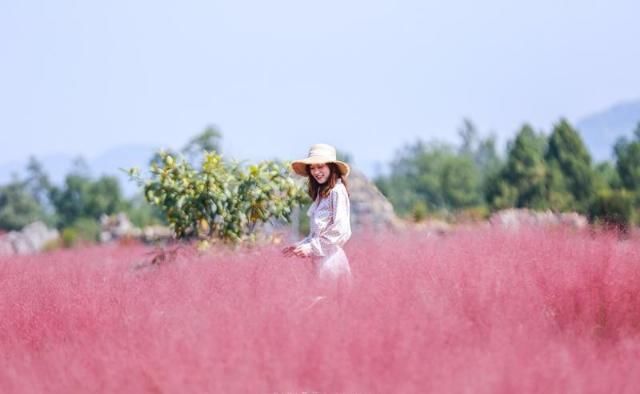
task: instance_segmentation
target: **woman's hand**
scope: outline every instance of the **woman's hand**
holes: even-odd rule
[[[293,251],[293,253],[295,256],[303,258],[310,257],[311,253],[311,249],[309,245],[307,244],[303,244],[296,246]]]
[[[304,258],[309,257],[311,253],[310,247],[309,246],[305,244],[300,244],[302,245],[292,245],[282,249],[282,252],[286,257],[290,257],[294,256]]]
[[[294,251],[296,247],[295,245],[290,245],[283,249],[282,248],[282,253],[283,253],[285,257],[290,257],[294,256]]]

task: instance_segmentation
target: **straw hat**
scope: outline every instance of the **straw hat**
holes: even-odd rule
[[[308,176],[306,165],[329,163],[335,163],[338,167],[342,176],[346,177],[349,175],[350,169],[349,165],[336,159],[336,150],[333,146],[326,144],[316,144],[311,146],[309,153],[307,158],[300,160],[296,160],[291,163],[291,167],[296,174],[303,176]]]

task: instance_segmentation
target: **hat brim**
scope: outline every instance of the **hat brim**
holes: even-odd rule
[[[350,172],[350,168],[348,164],[338,160],[332,161],[327,161],[322,158],[316,158],[312,157],[307,159],[292,161],[291,166],[292,170],[298,175],[307,177],[309,175],[307,171],[307,165],[318,164],[335,163],[338,167],[342,176],[346,178]]]

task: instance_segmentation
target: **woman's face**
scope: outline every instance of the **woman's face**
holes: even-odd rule
[[[330,169],[328,165],[323,163],[324,164],[312,164],[309,169],[311,176],[320,184],[324,184],[329,178],[330,173]]]

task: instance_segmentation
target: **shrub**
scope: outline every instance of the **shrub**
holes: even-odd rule
[[[77,242],[78,235],[76,230],[71,228],[66,228],[62,230],[62,243],[63,247],[68,248],[70,248],[74,246]]]
[[[425,220],[428,214],[428,209],[427,205],[424,201],[420,200],[415,202],[411,210],[411,216],[412,218],[415,222],[419,222]]]
[[[625,231],[634,223],[634,203],[633,194],[625,190],[605,190],[597,193],[596,197],[590,205],[589,212],[589,218],[591,222],[602,224],[609,226],[613,226]]]
[[[245,166],[224,161],[220,155],[212,152],[204,155],[200,169],[196,170],[186,161],[181,159],[177,160],[170,154],[160,153],[161,162],[152,164],[150,170],[150,179],[144,180],[134,168],[129,171],[130,175],[145,184],[144,191],[146,200],[153,205],[159,207],[176,236],[181,239],[198,237],[205,239],[216,238],[224,241],[237,242],[245,240],[254,240],[259,225],[274,220],[289,222],[294,207],[304,202],[307,198],[303,190],[288,174],[288,167],[279,162],[269,161],[254,165]]]
[[[89,218],[79,218],[69,227],[64,228],[62,232],[62,246],[68,248],[76,246],[81,243],[85,244],[88,243],[94,243],[99,240],[100,226],[98,222]]]

